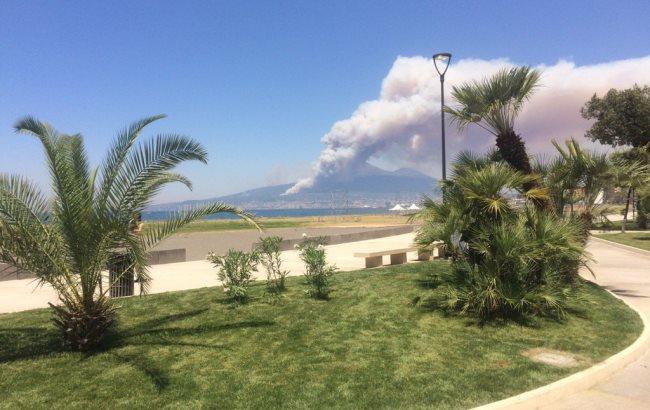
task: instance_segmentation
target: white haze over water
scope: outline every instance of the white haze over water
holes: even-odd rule
[[[369,160],[379,163],[413,167],[429,174],[438,174],[441,161],[440,149],[440,82],[430,57],[398,57],[382,83],[379,99],[361,103],[349,118],[336,122],[322,140],[325,146],[313,168],[312,175],[299,181],[285,193],[291,194],[312,186],[321,179],[350,171]],[[525,141],[530,154],[552,153],[551,140],[575,137],[581,141],[590,124],[580,116],[579,110],[594,93],[601,95],[611,88],[628,88],[636,84],[650,84],[650,56],[586,66],[578,66],[571,62],[562,60],[551,66],[536,66],[543,71],[540,86],[526,104],[515,125],[515,129]],[[445,84],[447,103],[453,105],[450,93],[452,86],[491,75],[501,68],[515,66],[513,62],[506,59],[485,60],[465,59],[451,64],[446,75]],[[465,132],[459,132],[446,115],[447,125],[447,152],[448,164],[456,153],[463,150],[483,151],[494,144],[494,137],[473,124]]]

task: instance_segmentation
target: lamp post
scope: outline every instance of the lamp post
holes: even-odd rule
[[[446,52],[444,53],[438,53],[433,55],[433,59],[434,65],[440,77],[441,87],[441,114],[442,146],[442,179],[445,180],[446,178],[446,163],[445,140],[445,132],[444,109],[444,82],[445,74],[448,68],[451,58],[451,54]]]

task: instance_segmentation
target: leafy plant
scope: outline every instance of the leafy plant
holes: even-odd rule
[[[324,238],[308,238],[303,234],[303,241],[297,247],[301,259],[305,265],[305,275],[306,281],[310,288],[307,292],[308,295],[317,299],[328,299],[331,291],[329,283],[330,276],[334,274],[337,269],[335,265],[328,265],[326,259],[326,252],[324,245],[326,242]]]
[[[218,270],[218,277],[222,284],[225,293],[234,301],[241,303],[246,302],[249,296],[249,288],[250,284],[253,280],[253,273],[257,271],[258,257],[256,252],[249,253],[237,250],[231,249],[224,256],[220,256],[213,253],[208,254],[208,260],[211,261]]]
[[[636,85],[629,89],[621,90],[611,89],[602,97],[598,97],[595,93],[580,111],[584,119],[595,120],[585,135],[593,141],[615,146],[620,145],[630,145],[634,147],[642,147],[650,144],[650,86],[641,86]]]
[[[267,291],[271,294],[277,294],[285,290],[285,279],[289,272],[289,271],[283,269],[282,264],[280,246],[283,240],[279,235],[260,238],[260,243],[256,251],[258,255],[259,261],[266,270],[267,274]]]
[[[187,137],[174,134],[164,134],[144,143],[135,144],[144,127],[165,116],[159,115],[140,120],[121,131],[113,142],[100,168],[91,168],[82,136],[62,134],[48,124],[31,117],[22,118],[15,126],[17,132],[37,137],[44,149],[52,181],[53,198],[48,198],[26,178],[14,175],[0,175],[0,261],[35,274],[40,283],[52,285],[57,294],[61,304],[52,306],[55,324],[61,332],[64,344],[76,350],[87,350],[97,345],[116,320],[116,308],[108,296],[109,288],[101,289],[102,273],[116,248],[123,249],[131,262],[124,272],[117,276],[116,281],[128,271],[134,270],[145,292],[151,279],[147,272],[147,252],[159,242],[189,223],[210,214],[226,212],[235,214],[255,225],[250,215],[235,207],[217,203],[172,215],[168,220],[157,224],[138,236],[133,231],[134,217],[140,214],[163,187],[172,182],[180,182],[191,188],[191,183],[183,176],[171,171],[180,163],[192,160],[207,162],[207,153],[199,143]]]

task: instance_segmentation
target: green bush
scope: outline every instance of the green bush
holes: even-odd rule
[[[255,252],[247,253],[239,250],[229,249],[225,256],[220,256],[210,253],[207,258],[218,270],[218,278],[222,283],[224,291],[229,298],[236,302],[242,303],[248,301],[249,291],[249,286],[253,279],[253,272],[257,271],[258,256]]]
[[[581,238],[583,227],[579,219],[559,216],[549,209],[537,205],[546,196],[544,187],[525,188],[533,177],[523,175],[506,164],[464,154],[454,163],[452,177],[444,183],[442,202],[427,200],[418,216],[423,224],[415,239],[422,246],[428,246],[435,240],[443,240],[452,260],[452,269],[449,273],[434,274],[428,283],[435,288],[422,302],[445,311],[471,315],[483,320],[498,318],[523,318],[538,315],[560,318],[565,315],[567,302],[577,283],[578,269],[586,260]],[[512,200],[517,195],[520,201]]]
[[[267,291],[271,294],[277,294],[285,290],[285,279],[289,272],[288,270],[283,270],[282,265],[280,245],[284,239],[279,236],[272,236],[260,238],[260,243],[256,250],[260,262],[267,272]]]
[[[338,269],[333,265],[328,265],[326,259],[326,252],[324,245],[326,242],[324,238],[308,238],[303,234],[304,240],[297,247],[301,259],[305,264],[306,269],[305,274],[306,281],[310,288],[307,292],[308,296],[318,299],[328,299],[331,291],[329,283],[329,277]]]

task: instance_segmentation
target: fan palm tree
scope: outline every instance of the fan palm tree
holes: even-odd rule
[[[509,194],[517,193],[526,201],[537,203],[549,200],[546,188],[534,187],[524,188],[537,179],[532,175],[526,175],[501,162],[493,162],[488,156],[480,157],[468,152],[461,152],[454,161],[451,178],[443,182],[442,201],[438,202],[428,197],[424,198],[421,210],[413,216],[413,220],[418,220],[423,224],[416,236],[416,242],[423,247],[428,247],[434,240],[443,240],[452,253],[457,245],[451,237],[456,236],[458,240],[470,242],[479,226],[493,224],[503,220],[511,220],[517,213],[517,207],[508,199]]]
[[[147,253],[160,241],[190,222],[210,214],[228,212],[257,225],[250,215],[235,207],[218,203],[175,214],[165,221],[154,225],[140,235],[134,233],[135,218],[149,205],[156,194],[168,183],[179,182],[191,188],[190,180],[172,171],[177,165],[185,161],[207,162],[207,153],[199,143],[190,138],[174,134],[165,134],[143,143],[135,143],[145,126],[165,116],[157,115],[133,123],[118,134],[100,168],[91,168],[81,135],[68,135],[60,133],[51,126],[32,117],[26,117],[17,122],[14,129],[19,133],[35,136],[43,146],[52,181],[53,198],[49,199],[32,183],[22,176],[0,174],[0,261],[34,273],[40,283],[51,285],[57,293],[61,305],[52,305],[55,323],[62,333],[64,343],[77,350],[85,350],[97,345],[116,319],[115,307],[101,286],[102,272],[118,249],[127,255],[128,264],[123,274],[134,271],[146,291],[150,278],[147,271]]]
[[[551,179],[564,185],[567,189],[571,213],[573,215],[575,201],[580,199],[583,203],[584,207],[579,216],[584,219],[585,227],[589,228],[596,210],[598,198],[602,195],[603,190],[611,184],[613,179],[611,162],[606,154],[583,149],[575,139],[571,138],[565,141],[565,148],[556,141],[552,142],[559,154],[559,159],[563,165],[558,169],[559,173]]]
[[[445,107],[445,112],[449,113],[460,129],[463,129],[474,123],[496,137],[496,145],[501,158],[517,170],[525,174],[530,174],[532,170],[523,140],[514,130],[514,122],[523,105],[531,96],[538,84],[541,73],[527,66],[501,70],[489,78],[453,87],[452,94],[459,106],[459,108]]]
[[[534,173],[540,176],[541,182],[547,189],[552,207],[557,216],[563,216],[566,205],[572,203],[571,188],[574,183],[569,179],[566,161],[560,156],[556,156],[550,159],[539,157],[532,165]]]
[[[423,223],[416,236],[416,243],[426,248],[435,240],[443,240],[452,258],[452,269],[447,272],[431,272],[427,283],[435,290],[423,303],[462,314],[473,314],[484,320],[494,317],[521,317],[539,315],[564,316],[571,286],[578,276],[578,269],[586,260],[581,239],[581,224],[572,219],[566,219],[536,205],[549,200],[546,187],[524,188],[536,180],[537,176],[523,174],[502,161],[494,162],[490,156],[479,157],[469,153],[461,153],[453,164],[451,178],[443,182],[442,201],[437,202],[425,197],[422,210],[414,216]],[[511,200],[513,193],[518,193],[522,200],[517,203]]]

